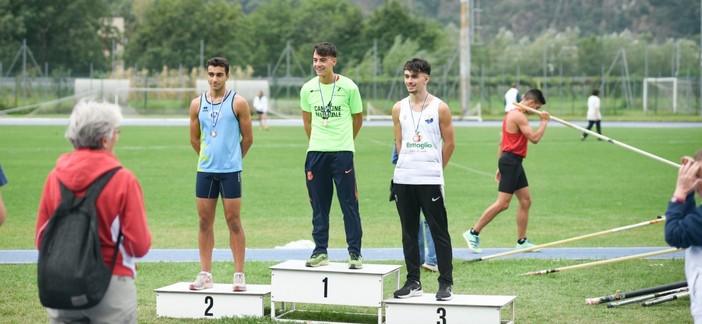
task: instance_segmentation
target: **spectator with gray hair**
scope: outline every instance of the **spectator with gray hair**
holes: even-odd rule
[[[98,231],[101,242],[103,258],[108,268],[112,268],[112,277],[108,289],[100,303],[90,308],[79,310],[46,308],[51,323],[75,322],[137,323],[137,295],[134,280],[136,273],[135,260],[146,255],[151,245],[151,236],[147,223],[142,191],[138,181],[132,172],[122,167],[113,151],[120,134],[119,125],[122,119],[120,107],[109,103],[89,101],[81,101],[74,107],[65,136],[74,146],[74,151],[60,156],[55,167],[47,177],[40,201],[36,226],[35,247],[40,247],[47,224],[62,200],[61,195],[60,182],[79,197],[84,196],[86,191],[95,180],[112,169],[120,168],[107,183],[95,203],[98,220]],[[113,262],[116,242],[120,245]],[[118,240],[120,232],[122,236],[121,242]]]

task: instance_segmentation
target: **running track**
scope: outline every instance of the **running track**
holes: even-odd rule
[[[520,253],[496,259],[522,258],[541,259],[569,259],[573,260],[598,259],[609,259],[668,249],[668,247],[593,247],[591,248],[546,248],[541,251]],[[311,249],[246,249],[246,261],[269,261],[306,260],[311,253]],[[198,249],[153,249],[138,262],[199,262]],[[401,248],[368,248],[362,250],[364,261],[403,261],[403,253]],[[0,264],[25,264],[37,262],[38,254],[36,250],[0,250]],[[455,248],[453,252],[454,259],[470,259],[482,257],[512,250],[508,248],[484,248],[482,254],[474,254],[466,248]],[[337,248],[328,250],[331,261],[346,261],[348,257],[346,249]],[[215,249],[213,255],[213,261],[232,261],[231,252],[227,249]],[[649,259],[684,259],[684,250],[681,251],[649,257]]]

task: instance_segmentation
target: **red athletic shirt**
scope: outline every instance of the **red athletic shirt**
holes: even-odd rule
[[[509,114],[518,113],[523,113],[518,109],[514,109],[506,114],[503,120],[502,131],[502,139],[500,149],[503,152],[510,152],[523,158],[526,158],[527,152],[527,139],[525,135],[520,131],[516,133],[510,133],[506,131],[506,124],[507,118]]]

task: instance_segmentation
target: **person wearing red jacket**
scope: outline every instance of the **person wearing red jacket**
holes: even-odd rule
[[[126,168],[121,168],[114,175],[104,188],[95,203],[98,217],[98,223],[103,259],[108,267],[112,267],[112,261],[119,232],[123,235],[115,261],[112,278],[108,289],[102,301],[96,306],[82,310],[67,310],[47,308],[48,317],[51,322],[95,321],[109,323],[137,323],[137,298],[134,280],[136,273],[135,260],[146,255],[151,245],[151,235],[147,222],[141,187],[134,174]],[[65,136],[75,148],[73,152],[64,154],[58,158],[55,168],[49,173],[44,186],[39,206],[35,238],[36,248],[40,247],[44,231],[52,215],[61,202],[59,181],[78,196],[83,196],[90,184],[105,172],[121,165],[113,151],[119,137],[119,124],[123,118],[118,105],[89,101],[81,101],[74,107]]]

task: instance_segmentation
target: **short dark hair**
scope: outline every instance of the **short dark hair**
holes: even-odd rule
[[[541,105],[545,105],[546,104],[546,100],[542,92],[538,89],[532,89],[528,91],[527,91],[523,97],[523,100],[532,100],[537,102],[541,104]]]
[[[225,69],[225,73],[229,75],[229,63],[227,59],[222,57],[212,57],[214,58],[210,58],[207,62],[206,67],[212,66],[219,67],[224,67]]]
[[[592,95],[598,96],[599,94],[599,89],[594,88],[592,91]]]
[[[419,58],[413,58],[405,63],[403,70],[414,72],[424,73],[428,75],[432,74],[431,73],[431,66],[429,62],[423,59]]]
[[[332,43],[326,42],[321,42],[323,43],[319,43],[314,46],[313,55],[315,51],[318,55],[323,56],[330,56],[336,58],[337,56],[337,52],[336,48]]]

